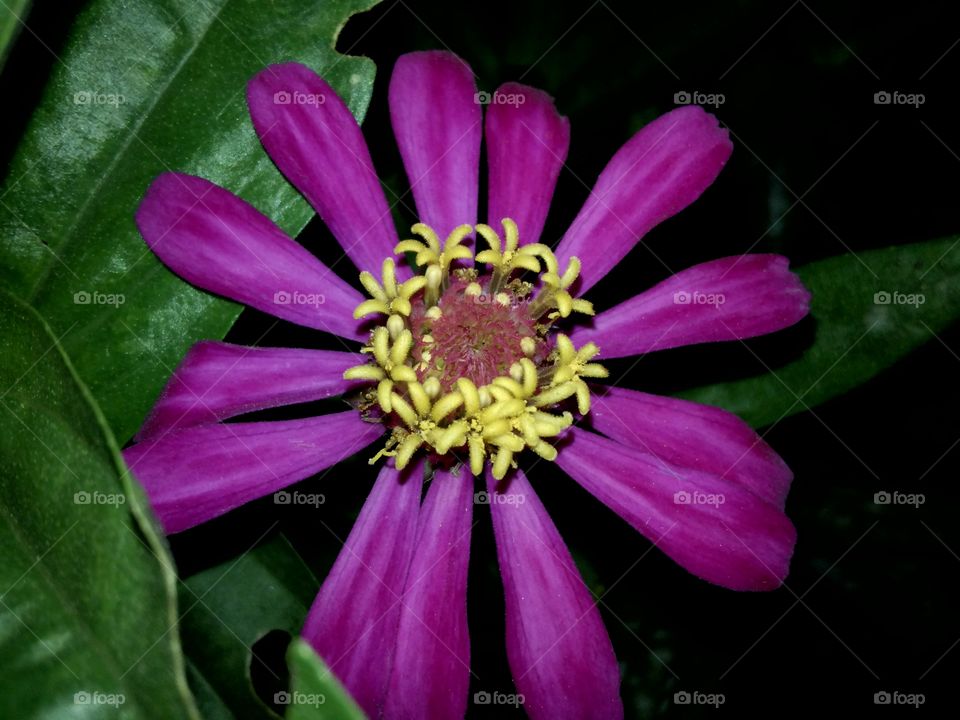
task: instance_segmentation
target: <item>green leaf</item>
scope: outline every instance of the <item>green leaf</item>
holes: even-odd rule
[[[32,0],[4,0],[0,5],[0,70],[2,70],[7,56],[26,19]]]
[[[865,382],[947,328],[960,316],[960,238],[956,237],[834,257],[802,267],[797,272],[813,294],[811,313],[816,323],[816,338],[797,360],[759,376],[705,386],[678,393],[681,397],[725,408],[739,415],[755,427],[765,426],[829,400]]]
[[[0,649],[4,670],[0,682],[0,718],[87,717],[114,712],[118,703],[124,718],[198,717],[187,688],[178,639],[174,593],[175,576],[167,550],[137,484],[130,479],[105,420],[53,336],[36,313],[6,293],[0,291],[0,335],[4,340],[4,359],[0,366],[0,564]]]
[[[366,717],[322,660],[302,638],[297,638],[291,643],[287,656],[287,660],[291,675],[291,687],[287,697],[288,709],[285,716],[287,720],[361,720]]]
[[[353,13],[371,7],[377,0],[274,0],[266,5],[260,0],[96,0],[81,16],[14,159],[0,194],[0,279],[46,317],[105,412],[119,440],[126,441],[137,428],[174,367],[196,339],[223,337],[241,311],[239,306],[191,288],[168,271],[149,253],[132,220],[139,201],[152,179],[166,169],[201,175],[238,193],[295,235],[314,213],[278,172],[259,144],[246,110],[245,85],[266,64],[296,59],[323,74],[360,119],[371,97],[374,66],[369,59],[340,56],[333,48],[339,30]]]
[[[190,679],[206,717],[268,718],[277,716],[258,699],[251,683],[252,646],[272,629],[297,635],[320,584],[283,536],[278,536],[235,559],[187,578],[180,595],[184,616],[181,624],[184,648],[191,668]],[[286,687],[277,677],[279,689]]]

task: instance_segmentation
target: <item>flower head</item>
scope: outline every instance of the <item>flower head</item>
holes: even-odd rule
[[[398,236],[361,132],[345,105],[321,77],[297,63],[267,67],[250,82],[247,97],[255,128],[271,158],[314,207],[357,268],[364,294],[304,250],[252,206],[204,179],[170,172],[155,180],[136,215],[142,234],[155,255],[190,283],[296,323],[331,333],[353,344],[347,352],[243,347],[208,341],[195,345],[176,372],[126,456],[168,532],[182,531],[323,470],[379,439],[370,461],[383,463],[371,494],[308,616],[303,632],[369,714],[390,717],[462,717],[469,683],[466,584],[473,507],[489,503],[506,597],[508,659],[527,711],[533,718],[622,716],[616,658],[594,602],[551,520],[522,470],[542,458],[557,465],[694,575],[735,590],[775,589],[786,575],[796,533],[782,511],[792,475],[776,454],[738,418],[718,409],[606,385],[605,360],[690,344],[753,337],[791,325],[808,313],[809,295],[781,256],[757,255],[719,259],[683,271],[599,314],[582,295],[616,265],[648,230],[694,201],[718,175],[733,146],[714,118],[695,106],[671,111],[639,131],[612,157],[569,230],[555,247],[541,242],[541,232],[569,142],[569,126],[545,93],[512,82],[497,90],[484,118],[472,74],[465,62],[446,52],[403,55],[394,68],[389,95],[392,122],[420,218],[405,240]],[[348,393],[360,393],[359,408],[316,418],[268,422],[221,422],[255,410]],[[477,223],[481,138],[486,137],[489,222]],[[324,102],[289,102],[300,97],[324,97]],[[473,475],[486,478],[475,495]]]

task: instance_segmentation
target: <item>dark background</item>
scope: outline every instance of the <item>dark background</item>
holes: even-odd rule
[[[750,251],[784,253],[797,266],[828,256],[936,238],[960,231],[956,213],[960,144],[955,111],[960,29],[948,3],[795,2],[589,3],[522,2],[461,4],[433,2],[388,2],[349,21],[337,45],[341,52],[371,56],[378,66],[378,81],[364,129],[383,179],[400,196],[406,183],[389,127],[385,87],[397,55],[416,49],[449,48],[471,63],[483,91],[515,79],[548,90],[572,123],[572,143],[543,238],[550,243],[561,237],[608,158],[644,123],[674,107],[676,92],[723,93],[726,102],[713,110],[731,131],[735,152],[718,180],[692,208],[657,228],[590,297],[600,307],[625,298],[670,273],[707,259]],[[800,534],[787,586],[770,594],[737,594],[694,579],[655,550],[643,557],[649,543],[548,463],[539,463],[530,476],[595,593],[623,671],[622,691],[627,717],[829,713],[906,714],[912,709],[876,707],[876,691],[924,692],[926,714],[958,705],[951,682],[960,667],[957,579],[960,574],[960,535],[956,518],[960,422],[954,409],[960,386],[960,336],[954,328],[854,392],[761,432],[797,474],[786,508]],[[362,457],[301,488],[327,495],[321,510],[276,507],[267,499],[174,540],[174,550],[184,575],[243,552],[276,520],[320,578],[330,566],[340,545],[318,521],[345,539],[374,476]],[[752,352],[775,368],[801,352],[815,330],[810,320],[777,336],[739,345],[678,350],[611,367],[620,385],[663,392],[764,371]],[[0,82],[6,126],[0,159],[8,160],[54,61],[43,45],[59,50],[82,1],[36,2],[30,24],[37,36],[23,35]],[[503,647],[503,600],[487,509],[479,506],[472,550],[469,605],[475,690],[514,692]],[[323,339],[247,310],[227,339],[269,345],[323,346]],[[927,502],[918,509],[876,505],[875,491],[923,492]],[[724,693],[722,709],[676,706],[675,691]],[[921,108],[875,105],[874,93],[885,90],[925,95]],[[321,223],[313,222],[301,239],[321,257],[336,252]],[[396,211],[401,232],[416,220],[409,194]],[[510,709],[470,705],[472,717],[517,715]],[[263,646],[263,661],[282,665],[282,648]],[[269,417],[313,414],[316,404]]]

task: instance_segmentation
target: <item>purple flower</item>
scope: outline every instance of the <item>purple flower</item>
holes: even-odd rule
[[[421,220],[401,242],[358,125],[344,104],[321,78],[300,64],[271,65],[249,82],[248,103],[255,127],[270,157],[317,211],[359,271],[366,297],[302,248],[255,208],[205,179],[170,173],[155,179],[136,218],[147,244],[166,265],[192,284],[290,321],[364,344],[362,352],[242,347],[216,342],[199,342],[181,363],[125,457],[146,490],[167,533],[185,530],[323,470],[382,438],[372,462],[387,458],[358,519],[310,612],[303,633],[369,714],[397,718],[464,716],[469,683],[466,582],[474,503],[489,502],[506,597],[507,654],[517,689],[531,717],[622,717],[617,662],[596,606],[561,537],[516,460],[536,455],[553,462],[695,576],[735,590],[776,589],[787,574],[796,534],[783,508],[793,474],[745,423],[723,410],[592,382],[608,375],[597,361],[691,344],[754,337],[792,325],[808,314],[809,294],[781,256],[753,255],[721,259],[689,268],[599,315],[583,297],[651,228],[693,202],[717,176],[733,147],[714,117],[695,106],[673,110],[640,130],[614,155],[555,251],[538,241],[569,142],[569,126],[546,93],[510,82],[490,96],[477,93],[470,67],[448,52],[424,52],[400,57],[389,84],[390,116]],[[359,409],[306,420],[221,423],[251,411],[349,393],[360,392]],[[477,224],[480,147],[486,139],[490,225]],[[472,474],[485,476],[486,489],[475,495]],[[413,255],[418,273],[395,257]]]

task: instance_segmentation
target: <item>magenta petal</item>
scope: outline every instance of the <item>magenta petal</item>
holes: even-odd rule
[[[356,382],[342,379],[346,368],[366,362],[362,355],[346,352],[301,349],[248,347],[204,340],[194,345],[175,371],[137,436],[137,441],[178,428],[209,423],[262,409],[316,400],[344,393],[357,386]]]
[[[400,618],[396,655],[384,712],[384,718],[416,720],[420,718],[443,720],[465,717],[470,677],[470,648],[467,621],[467,601],[466,594],[473,506],[473,478],[464,471],[459,476],[437,469],[421,511],[415,551],[407,577]]]
[[[781,458],[739,417],[722,409],[689,401],[659,396],[611,386],[595,386],[589,419],[593,428],[622,444],[662,458],[672,464],[706,472],[735,482],[778,508],[783,509],[793,474]]]
[[[164,173],[154,180],[136,212],[137,224],[150,249],[178,275],[194,285],[295,323],[355,339],[364,338],[351,314],[363,297],[257,210],[233,194],[202,178],[176,173]]]
[[[364,422],[355,411],[301,420],[204,425],[177,430],[133,445],[123,452],[127,465],[145,489],[154,510],[167,533],[179,532],[198,525],[251,501],[267,495],[334,465],[365,447],[382,434],[383,426]]]
[[[642,128],[615,154],[601,174],[585,204],[557,248],[557,256],[564,268],[570,256],[577,256],[583,263],[578,289],[584,293],[612,269],[630,250],[638,240],[657,224],[681,211],[699,197],[718,175],[733,149],[727,131],[719,127],[716,118],[697,106],[686,106],[667,113]]]
[[[398,240],[390,211],[359,126],[351,112],[328,84],[308,67],[295,63],[268,66],[251,80],[247,89],[248,105],[255,129],[272,160],[290,181],[310,202],[357,268],[377,273],[384,258],[392,255]]]
[[[719,259],[691,267],[674,275],[650,289],[594,317],[589,326],[581,326],[570,335],[576,345],[592,341],[600,347],[602,358],[622,357],[697,343],[737,340],[767,334],[793,325],[808,314],[811,295],[797,275],[789,270],[787,258],[778,255],[754,254]]]
[[[551,97],[540,90],[516,83],[506,83],[496,90],[486,115],[485,132],[489,173],[488,189],[488,224],[498,229],[503,218],[509,217],[518,224],[521,244],[538,242],[545,222],[558,176],[567,156],[570,139],[569,120],[558,113]]]
[[[563,718],[594,718],[607,720],[624,716],[619,693],[620,675],[613,649],[592,595],[585,585],[562,539],[547,512],[522,472],[516,471],[499,487],[488,471],[487,482],[499,563],[505,589],[507,646],[508,659],[518,692],[524,696],[524,709],[533,720]]]
[[[568,436],[572,441],[560,451],[557,461],[561,468],[592,494],[622,517],[681,566],[700,578],[734,590],[768,590],[778,588],[787,574],[796,536],[795,528],[781,510],[728,479],[669,463],[663,459],[574,427]]]
[[[389,85],[389,105],[392,125],[417,207],[420,221],[429,225],[443,238],[460,224],[476,224],[479,181],[479,165],[482,134],[482,113],[472,72],[465,62],[451,53],[440,51],[425,51],[402,55],[396,62]]]
[[[324,581],[307,617],[302,635],[313,646],[367,714],[373,718],[380,717],[394,656],[404,586],[414,549],[423,475],[423,463],[415,461],[401,473],[385,464],[329,574]]]

